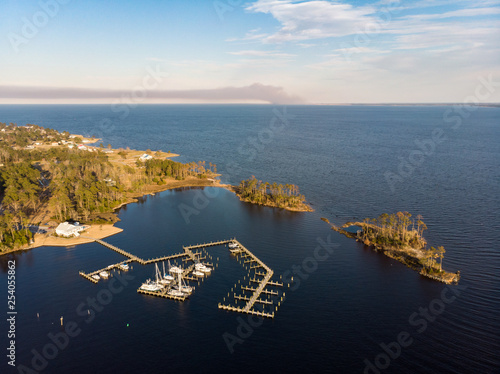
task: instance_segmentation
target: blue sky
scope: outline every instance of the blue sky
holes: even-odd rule
[[[488,0],[443,1],[439,0],[394,1],[388,0],[371,1],[205,0],[86,1],[68,0],[45,0],[37,1],[1,0],[0,49],[0,103],[111,103],[124,97],[136,102],[251,102],[306,103],[461,102],[473,93],[482,78],[500,82],[500,1]],[[481,101],[500,102],[500,87]]]

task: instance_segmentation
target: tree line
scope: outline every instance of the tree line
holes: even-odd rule
[[[373,243],[385,248],[390,247],[398,249],[413,249],[420,250],[421,255],[419,259],[420,264],[429,272],[437,271],[442,272],[442,263],[445,251],[444,246],[435,247],[427,247],[427,242],[423,236],[423,232],[428,228],[423,221],[421,215],[417,215],[415,220],[409,212],[398,212],[394,214],[385,213],[376,218],[365,218],[361,224],[363,230],[358,233],[358,237],[365,243]],[[435,260],[440,259],[439,263]]]
[[[239,185],[237,193],[244,200],[254,203],[279,207],[284,208],[288,207],[295,208],[299,208],[305,204],[305,197],[299,193],[299,190],[297,186],[292,184],[281,184],[265,182],[256,179],[254,175],[250,179],[241,181]]]
[[[210,163],[208,167],[202,162],[184,164],[168,160],[152,159],[133,167],[120,163],[111,163],[107,154],[102,151],[89,152],[65,147],[53,147],[46,149],[26,149],[23,145],[34,141],[47,142],[68,139],[70,133],[60,133],[56,131],[35,126],[29,129],[0,123],[0,250],[17,247],[28,243],[32,237],[29,226],[40,222],[33,222],[33,217],[43,209],[50,208],[53,213],[52,218],[58,221],[72,220],[90,223],[99,213],[110,212],[116,207],[127,200],[127,193],[141,192],[145,185],[153,183],[161,184],[165,178],[183,179],[189,176],[204,178],[216,172],[216,166]]]

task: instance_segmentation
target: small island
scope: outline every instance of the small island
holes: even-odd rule
[[[298,186],[291,184],[286,184],[284,185],[275,183],[263,182],[252,176],[250,179],[241,181],[239,186],[234,188],[234,191],[240,199],[242,201],[272,207],[281,208],[292,211],[314,211],[305,201],[305,197],[299,193]]]
[[[339,228],[331,223],[325,218],[321,219],[330,224],[333,230],[355,239],[396,260],[419,272],[423,276],[448,284],[457,283],[460,277],[460,272],[453,273],[443,270],[442,266],[445,250],[443,246],[433,247],[428,247],[423,233],[427,228],[420,215],[416,217],[416,220],[411,218],[411,214],[407,212],[399,212],[395,214],[383,214],[375,219],[366,218],[361,222],[348,222]],[[359,227],[360,229],[355,232],[346,229],[350,227]]]
[[[169,152],[145,150],[113,149],[110,143],[106,146],[95,137],[90,138],[35,125],[20,126],[13,124],[0,123],[0,254],[43,246],[69,246],[92,242],[94,238],[100,239],[123,231],[112,225],[119,220],[115,211],[123,205],[137,201],[140,197],[174,188],[211,186],[225,188],[237,194],[243,201],[298,211],[312,210],[304,203],[304,197],[298,194],[298,187],[293,185],[262,184],[254,179],[241,182],[240,187],[221,184],[216,164],[203,161],[184,163],[172,161],[177,154]],[[56,231],[59,224],[67,221],[78,228],[85,227],[84,235],[58,236]]]

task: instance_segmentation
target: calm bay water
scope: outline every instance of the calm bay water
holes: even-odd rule
[[[235,237],[280,275],[314,254],[319,239],[336,243],[335,251],[313,271],[294,276],[302,282],[294,292],[290,290],[275,319],[264,321],[230,351],[223,339],[225,332],[236,336],[242,315],[219,311],[217,307],[234,283],[246,273],[223,247],[209,250],[220,263],[214,274],[199,286],[189,301],[181,303],[139,295],[136,290],[143,280],[153,275],[153,267],[135,265],[126,284],[89,324],[82,305],[112,284],[108,281],[93,285],[78,275],[79,270],[89,271],[120,261],[121,256],[94,243],[71,248],[46,247],[0,259],[2,266],[0,296],[6,301],[6,259],[17,260],[17,363],[29,366],[35,348],[39,353],[50,341],[47,334],[60,332],[59,319],[76,322],[82,331],[46,365],[45,373],[123,372],[142,373],[231,371],[360,373],[384,351],[379,344],[395,342],[401,332],[408,332],[412,340],[380,373],[499,373],[500,315],[499,249],[494,242],[498,235],[500,137],[498,108],[478,108],[455,129],[442,117],[450,107],[293,106],[286,108],[287,121],[282,123],[284,109],[267,106],[151,106],[134,107],[125,119],[108,106],[0,106],[0,122],[30,123],[103,138],[104,145],[170,151],[181,154],[179,161],[205,160],[216,163],[224,181],[235,183],[254,174],[260,180],[297,184],[316,210],[312,213],[294,213],[241,203],[233,194],[221,189],[208,188],[167,191],[121,209],[119,226],[125,231],[106,240],[144,258],[179,252],[183,245]],[[460,286],[444,291],[447,286],[425,279],[406,267],[330,230],[320,217],[338,223],[400,210],[423,215],[429,230],[425,235],[431,246],[443,245],[447,250],[443,267],[451,271],[461,270]],[[180,203],[193,206],[201,194],[210,196],[208,205],[186,222],[179,210]],[[429,147],[413,169],[403,167],[421,142]],[[430,307],[440,313],[423,328],[418,310]],[[391,188],[386,177],[388,172],[396,174],[403,172]],[[2,342],[8,326],[2,321]],[[2,372],[9,372],[9,367],[2,361]],[[440,302],[445,294],[449,303]],[[434,133],[434,146],[429,145]]]

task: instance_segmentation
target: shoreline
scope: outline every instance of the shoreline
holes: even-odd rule
[[[140,193],[132,193],[125,202],[114,208],[112,212],[106,213],[116,215],[118,210],[122,207],[132,203],[137,203],[139,198],[177,188],[192,187],[213,187],[225,189],[235,194],[242,202],[274,208],[279,207],[253,203],[241,199],[235,191],[235,186],[228,184],[222,184],[217,180],[201,180],[194,177],[189,177],[188,179],[179,181],[175,180],[167,182],[165,185],[152,185],[146,186],[145,190]],[[83,244],[94,243],[93,239],[79,237],[65,238],[52,236],[51,234],[34,234],[34,243],[26,246],[0,253],[0,256],[42,247],[70,247]],[[89,229],[84,231],[84,236],[89,236],[96,239],[101,239],[118,234],[124,231],[124,230],[113,225],[117,222],[109,224],[93,224]],[[313,210],[303,210],[291,208],[280,208],[297,212],[305,212]]]
[[[422,251],[414,248],[397,249],[399,248],[386,248],[380,245],[370,242],[364,242],[360,240],[356,234],[345,230],[345,228],[352,226],[362,226],[362,222],[346,222],[343,226],[339,227],[322,218],[323,221],[330,225],[331,229],[337,232],[355,240],[373,249],[378,252],[403,264],[423,276],[433,280],[439,281],[446,284],[458,284],[460,277],[460,272],[453,273],[442,270],[442,274],[430,274],[426,272],[424,267],[418,265],[419,258],[410,254],[410,252],[417,253]]]
[[[85,231],[87,238],[76,237],[64,238],[55,236],[55,229],[64,216],[57,214],[53,206],[53,196],[48,193],[48,198],[36,205],[28,218],[29,222],[25,227],[29,227],[32,232],[30,243],[2,251],[0,255],[23,251],[44,246],[55,246],[68,247],[92,242],[93,238],[101,239],[124,231],[114,226],[119,220],[117,213],[119,209],[131,203],[137,203],[142,197],[177,188],[204,187],[216,187],[223,188],[235,194],[241,202],[298,212],[314,211],[304,202],[295,207],[281,206],[273,202],[261,203],[242,198],[238,191],[238,187],[221,183],[216,177],[221,175],[216,173],[215,164],[213,172],[211,162],[209,170],[204,169],[205,161],[199,163],[204,174],[192,175],[182,175],[182,180],[177,179],[172,175],[167,177],[154,178],[139,186],[139,191],[132,185],[143,177],[144,161],[153,158],[161,160],[168,160],[179,155],[169,151],[165,152],[158,150],[153,152],[149,149],[145,151],[119,148],[112,148],[110,144],[105,148],[101,138],[91,138],[77,134],[65,134],[62,140],[57,136],[64,134],[59,132],[43,136],[46,132],[41,133],[42,127],[37,126],[36,130],[39,141],[23,148],[45,151],[55,148],[73,148],[78,147],[78,152],[104,152],[108,163],[118,171],[127,170],[127,178],[122,182],[124,190],[119,199],[115,199],[116,207],[108,206],[100,211],[89,212],[80,221],[90,227]],[[111,186],[115,186],[117,182],[110,177],[106,177],[105,182]],[[59,141],[50,143],[49,138]],[[101,141],[99,147],[94,145]],[[15,133],[16,129],[8,131]],[[131,167],[132,171],[126,169]]]
[[[232,192],[238,197],[240,201],[255,205],[266,207],[282,209],[289,211],[296,212],[312,212],[315,210],[309,206],[310,205],[304,203],[299,207],[284,207],[278,206],[274,204],[259,203],[251,201],[251,200],[246,198],[242,198],[238,192],[238,186],[226,185],[224,185],[226,189],[227,189]]]

